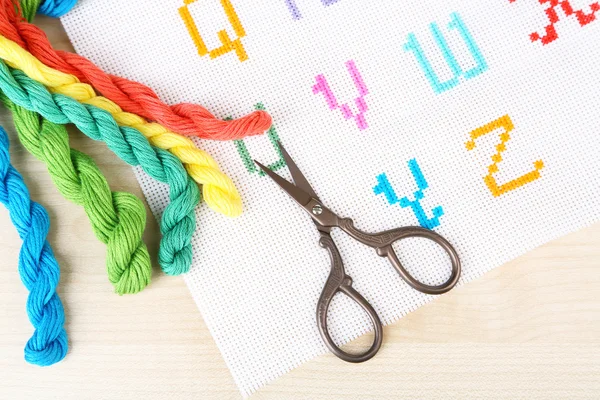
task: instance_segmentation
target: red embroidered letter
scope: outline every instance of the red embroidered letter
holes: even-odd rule
[[[549,3],[549,8],[546,9],[545,12],[549,20],[550,24],[545,27],[545,34],[542,36],[536,32],[530,34],[530,38],[532,42],[540,40],[544,46],[545,45],[557,39],[558,35],[556,30],[555,25],[560,19],[557,9],[558,5],[566,17],[575,16],[578,22],[582,27],[590,23],[596,19],[595,13],[600,10],[600,6],[598,2],[592,3],[590,6],[591,12],[587,14],[582,10],[574,10],[569,1],[570,0],[539,0],[540,5],[541,4]],[[508,0],[512,3],[517,0]]]

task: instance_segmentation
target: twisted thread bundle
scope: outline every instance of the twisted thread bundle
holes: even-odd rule
[[[110,281],[118,294],[126,294],[137,293],[149,284],[151,275],[151,262],[146,246],[141,239],[145,225],[146,213],[142,202],[135,196],[122,192],[111,193],[106,180],[96,165],[90,157],[69,147],[68,135],[64,127],[53,123],[15,104],[1,92],[0,99],[12,113],[19,138],[24,146],[37,158],[45,162],[52,178],[62,195],[67,199],[83,206],[97,238],[107,245],[107,270]],[[23,9],[29,19],[33,17],[40,2],[36,0],[23,1]]]
[[[48,67],[42,63],[31,54],[16,43],[0,35],[0,55],[10,66],[21,70],[34,79],[50,88],[55,93],[60,93],[74,98],[79,101],[99,107],[111,113],[119,125],[134,127],[144,134],[153,145],[169,151],[181,160],[192,178],[203,186],[203,196],[208,205],[216,211],[228,216],[239,216],[242,211],[242,205],[241,198],[231,179],[221,172],[216,162],[207,153],[196,148],[193,142],[188,138],[181,136],[169,131],[160,124],[147,122],[142,118],[135,114],[125,112],[116,104],[110,100],[96,95],[93,88],[89,84],[81,83],[76,77]]]
[[[38,12],[55,17],[62,16],[75,5],[76,0],[0,0],[0,59],[0,94],[0,101],[11,111],[19,139],[28,151],[45,163],[54,183],[65,198],[83,207],[97,238],[107,245],[107,268],[109,279],[118,294],[137,293],[148,285],[151,277],[150,257],[142,238],[146,217],[144,205],[136,196],[123,192],[111,192],[106,180],[90,156],[70,148],[65,124],[72,123],[92,139],[104,141],[113,152],[130,165],[138,165],[153,178],[169,185],[170,203],[164,210],[160,225],[162,237],[159,253],[160,267],[170,276],[188,272],[192,259],[191,237],[196,227],[194,209],[201,199],[198,187],[190,177],[200,185],[207,204],[214,210],[228,216],[238,216],[242,210],[241,198],[231,179],[221,172],[216,162],[209,154],[196,148],[192,140],[179,134],[217,140],[229,140],[262,133],[271,126],[271,117],[265,111],[258,111],[236,120],[219,120],[202,106],[191,104],[165,105],[150,88],[138,83],[105,73],[88,60],[75,54],[54,50],[43,31],[28,22]],[[50,220],[44,208],[32,201],[21,177],[10,164],[7,136],[0,126],[0,200],[6,205],[23,241],[19,265],[22,281],[30,292],[27,304],[29,318],[35,330],[25,349],[25,360],[36,365],[50,365],[63,359],[67,352],[67,337],[64,328],[64,312],[56,291],[59,275],[59,267],[46,240]],[[93,87],[105,96],[97,96]]]
[[[83,206],[97,238],[107,246],[107,270],[110,281],[118,294],[131,294],[139,292],[150,283],[151,273],[151,263],[147,249],[142,237],[146,221],[145,205],[135,196],[124,192],[111,192],[106,180],[93,160],[85,154],[70,148],[67,131],[64,126],[55,124],[42,118],[37,114],[15,104],[0,92],[0,99],[12,113],[15,126],[21,142],[28,151],[45,163],[54,183],[64,197],[75,203]]]
[[[119,125],[132,127],[138,129],[149,141],[152,145],[168,151],[179,159],[192,179],[201,186],[203,199],[211,209],[229,217],[238,217],[243,211],[241,197],[231,178],[221,172],[217,163],[208,153],[197,148],[191,139],[171,132],[159,124],[147,122],[142,118],[135,114],[123,112],[117,104],[105,98],[96,96],[92,88],[88,86],[88,90],[73,91],[70,96],[78,100],[105,110],[111,113]]]
[[[79,79],[90,84],[106,97],[112,100],[126,111],[138,114],[150,120],[156,120],[170,130],[184,135],[216,140],[233,140],[252,135],[261,134],[271,126],[271,117],[264,111],[258,111],[236,120],[225,121],[218,119],[202,106],[186,103],[169,106],[160,101],[156,93],[145,85],[116,76],[105,73],[90,61],[76,54],[54,50],[45,34],[42,30],[19,17],[17,0],[0,0],[3,4],[3,12],[0,16],[0,33],[27,49],[44,64],[75,76]]]
[[[194,208],[200,200],[200,194],[197,186],[188,176],[178,159],[166,151],[152,147],[144,136],[137,129],[126,127],[119,127],[112,116],[107,112],[94,106],[82,104],[70,97],[59,94],[52,94],[41,84],[27,76],[21,71],[8,68],[4,62],[0,62],[0,88],[11,101],[31,111],[37,112],[45,118],[57,124],[73,123],[85,134],[92,139],[104,141],[115,154],[132,166],[140,165],[148,175],[170,186],[170,204],[165,208],[161,221],[160,228],[163,235],[159,251],[159,262],[164,272],[170,275],[178,275],[189,271],[192,258],[191,237],[196,227]]]
[[[24,16],[27,20],[31,21],[36,13],[38,12],[45,15],[56,18],[61,17],[71,10],[76,4],[77,0],[47,0],[43,1],[39,0],[20,0],[20,5]]]
[[[27,301],[27,311],[29,320],[36,329],[24,348],[26,362],[42,366],[52,365],[65,357],[68,347],[67,336],[63,326],[65,320],[63,307],[56,291],[60,274],[59,267],[51,248],[46,239],[49,230],[50,222],[46,210],[39,204],[31,201],[29,193],[22,177],[10,162],[8,135],[0,126],[0,201],[8,208],[12,222],[23,242],[19,258],[19,272],[23,283],[30,292]]]
[[[28,21],[32,21],[35,15],[41,7],[42,0],[22,0],[19,2],[21,12],[24,18]]]
[[[47,16],[52,17],[58,18],[62,16],[72,9],[78,0],[44,0],[39,7],[38,12]]]

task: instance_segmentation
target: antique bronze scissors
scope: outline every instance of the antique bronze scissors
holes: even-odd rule
[[[322,204],[317,195],[283,146],[279,142],[279,148],[291,173],[294,183],[289,182],[260,163],[255,160],[256,164],[271,178],[311,216],[320,234],[319,244],[330,252],[331,270],[319,300],[316,312],[318,328],[325,343],[332,353],[341,359],[350,362],[363,362],[373,357],[381,347],[383,331],[382,324],[376,312],[363,296],[352,287],[352,278],[345,273],[343,262],[336,246],[330,234],[332,228],[337,227],[356,240],[375,249],[378,255],[387,258],[402,278],[412,287],[421,292],[434,295],[445,293],[454,287],[460,277],[461,265],[457,252],[447,240],[432,230],[413,226],[394,229],[374,234],[363,232],[355,228],[352,220],[338,216]],[[327,324],[327,314],[332,299],[337,292],[344,293],[363,308],[369,316],[374,326],[374,339],[370,348],[362,354],[350,354],[340,349],[330,337]],[[392,247],[393,242],[412,237],[419,237],[433,241],[447,253],[451,262],[451,277],[444,283],[435,287],[416,280],[403,266]]]

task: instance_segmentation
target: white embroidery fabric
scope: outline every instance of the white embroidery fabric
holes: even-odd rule
[[[108,72],[146,83],[167,103],[189,102],[201,104],[221,118],[243,116],[261,102],[272,116],[277,133],[326,205],[341,215],[353,218],[358,228],[372,232],[419,223],[411,208],[389,203],[383,194],[376,195],[377,176],[385,172],[397,196],[413,200],[418,187],[407,161],[415,159],[428,185],[420,202],[429,219],[437,205],[444,209],[436,230],[457,248],[463,263],[463,284],[539,245],[598,220],[600,212],[599,180],[600,120],[597,116],[600,97],[600,21],[581,26],[576,17],[558,8],[557,39],[544,45],[529,38],[531,32],[543,33],[547,22],[543,6],[534,0],[446,1],[339,0],[327,6],[323,0],[296,0],[302,18],[295,19],[287,0],[230,0],[247,35],[241,39],[248,57],[243,63],[233,51],[213,59],[199,54],[178,12],[184,0],[147,0],[143,2],[112,0],[82,0],[62,21],[77,51]],[[197,145],[211,154],[235,182],[243,197],[245,213],[231,220],[202,205],[196,211],[198,227],[193,239],[194,261],[186,282],[241,392],[245,395],[326,350],[316,328],[315,307],[329,271],[329,259],[308,216],[268,178],[248,171],[234,143],[196,140]],[[367,298],[387,325],[434,298],[409,288],[386,261],[340,232],[333,233],[355,288]],[[470,132],[507,114],[514,125],[494,177],[500,185],[534,170],[534,161],[544,161],[539,178],[494,197],[484,181],[499,141],[499,130],[477,139],[475,150],[467,151]],[[450,266],[440,249],[417,238],[396,247],[413,275],[429,284],[443,282]],[[342,344],[370,330],[369,318],[344,296],[336,296],[330,311],[331,334]],[[216,33],[225,28],[232,40],[236,37],[219,0],[200,0],[187,6],[209,50],[220,46]],[[362,130],[355,119],[345,119],[340,108],[331,110],[322,91],[312,92],[319,75],[323,75],[339,105],[346,103],[356,115],[360,81],[351,77],[346,63],[352,60],[364,84],[365,122]],[[462,71],[454,87],[436,94],[413,52],[403,48],[412,32],[441,82],[453,78],[452,54]],[[168,202],[166,187],[134,169],[151,208],[157,219]],[[253,158],[268,164],[278,158],[266,135],[243,140]],[[449,26],[456,12],[488,67],[483,72],[467,76],[477,65],[476,54],[455,26]],[[434,22],[451,50],[450,62],[434,38],[430,24]],[[571,0],[572,7],[589,13],[588,1]],[[285,168],[277,172],[290,179]]]

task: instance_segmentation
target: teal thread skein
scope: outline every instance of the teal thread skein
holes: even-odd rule
[[[59,94],[51,94],[45,86],[30,78],[20,70],[10,69],[0,60],[0,89],[15,103],[28,110],[36,112],[52,122],[59,124],[73,123],[85,134],[95,140],[104,141],[113,152],[127,163],[134,166],[139,165],[153,178],[170,186],[170,202],[164,211],[159,225],[163,235],[159,251],[159,262],[163,271],[169,275],[177,275],[188,272],[191,265],[192,255],[191,237],[196,227],[194,209],[201,199],[198,187],[187,174],[179,160],[168,152],[151,146],[146,138],[138,130],[128,127],[119,127],[110,113],[91,105],[82,104],[70,97]]]
[[[68,342],[64,325],[65,319],[63,306],[56,292],[60,273],[59,267],[51,248],[46,239],[49,230],[50,222],[47,212],[40,204],[31,201],[29,193],[21,175],[10,163],[9,146],[8,137],[4,129],[0,126],[0,200],[8,209],[12,221],[23,241],[19,257],[19,272],[23,283],[30,292],[27,301],[27,311],[29,319],[35,329],[24,350],[26,362],[41,366],[49,366],[62,360],[67,353]]]

